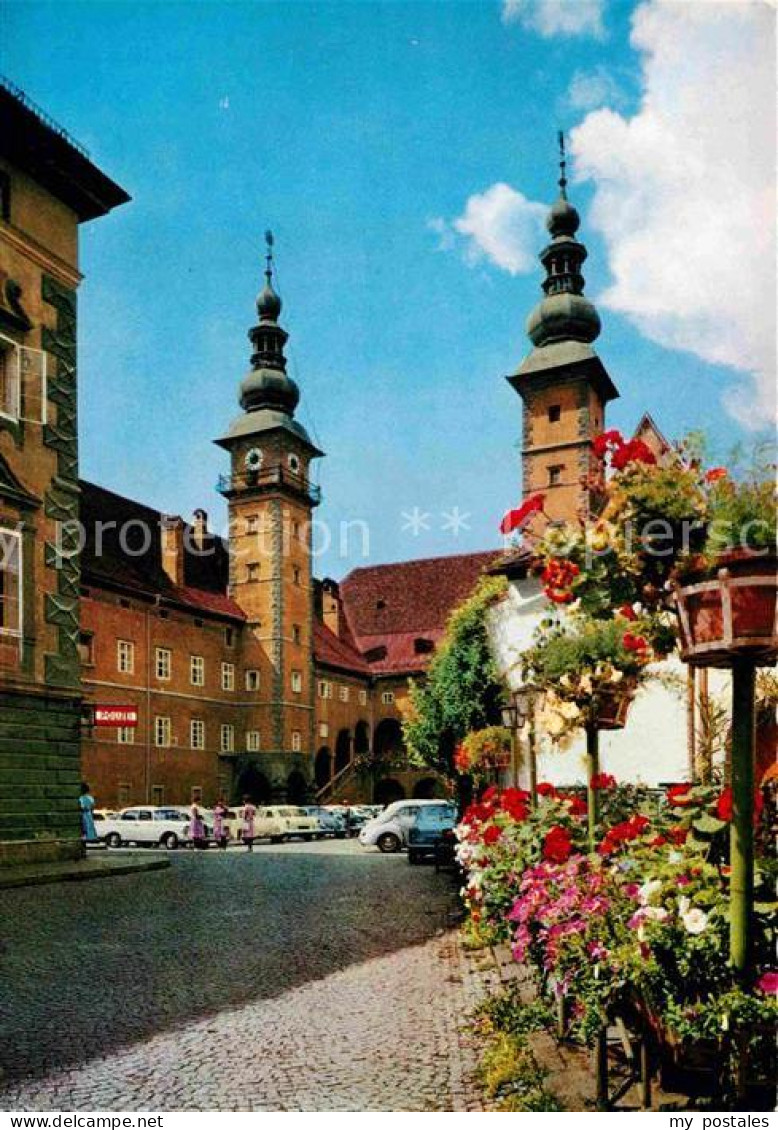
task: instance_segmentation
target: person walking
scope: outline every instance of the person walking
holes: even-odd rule
[[[221,796],[214,807],[214,824],[213,828],[214,838],[221,850],[226,850],[228,837],[228,832],[226,820],[229,810],[225,799]]]
[[[91,795],[88,783],[81,783],[79,802],[81,825],[81,834],[82,840],[86,843],[97,841],[97,837],[93,814],[95,803],[94,797]]]
[[[192,804],[190,811],[190,832],[195,849],[203,849],[207,847],[205,831],[205,825],[202,813],[196,802]]]
[[[248,796],[244,796],[243,801],[243,818],[242,837],[248,852],[252,852],[255,835],[255,823],[256,809]]]

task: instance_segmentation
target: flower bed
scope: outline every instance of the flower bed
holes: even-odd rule
[[[750,1074],[768,1075],[773,1065],[778,974],[769,967],[774,959],[770,931],[774,862],[761,860],[756,916],[758,929],[754,975],[749,984],[738,983],[728,963],[728,890],[727,841],[732,802],[727,790],[679,785],[659,799],[600,774],[601,812],[597,850],[586,855],[585,804],[577,791],[562,796],[551,785],[538,785],[538,808],[531,809],[528,794],[520,790],[490,790],[465,812],[458,830],[460,861],[466,873],[464,892],[470,930],[486,940],[510,940],[515,959],[534,969],[542,996],[567,1002],[568,1035],[590,1045],[612,1011],[641,1016],[669,1061],[689,1067],[693,1050],[705,1060],[726,1058],[729,1049],[749,1045]]]

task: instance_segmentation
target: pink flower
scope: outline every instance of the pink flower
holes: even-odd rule
[[[757,983],[757,989],[762,992],[769,995],[778,994],[778,972],[772,971],[768,971],[763,974]]]

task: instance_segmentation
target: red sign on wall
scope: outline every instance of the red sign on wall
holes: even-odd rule
[[[138,708],[134,706],[112,705],[100,705],[94,707],[94,725],[105,727],[138,727]]]

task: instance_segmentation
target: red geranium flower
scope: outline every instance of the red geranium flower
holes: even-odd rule
[[[557,794],[556,788],[551,783],[545,782],[541,782],[536,787],[536,792],[538,796],[545,797],[551,797],[555,798]]]
[[[498,788],[494,785],[490,785],[483,793],[481,797],[481,802],[490,802],[498,797]]]
[[[641,636],[636,636],[632,633],[628,632],[624,634],[622,641],[625,648],[629,651],[636,652],[640,652],[644,651],[648,648],[648,644],[645,638]]]
[[[673,829],[668,832],[668,837],[672,843],[678,846],[683,845],[688,837],[689,832],[688,828],[679,826]]]
[[[556,825],[550,829],[544,838],[543,845],[543,858],[553,863],[565,863],[572,853],[572,842],[568,831],[563,827]]]
[[[716,809],[716,814],[719,819],[727,822],[731,822],[733,818],[733,800],[731,787],[726,787],[721,793],[717,800]],[[754,822],[756,823],[760,817],[763,809],[763,799],[760,790],[756,789],[754,795]]]
[[[630,621],[635,621],[637,617],[631,605],[625,604],[618,609],[618,614]]]
[[[722,467],[715,467],[707,471],[704,477],[706,482],[711,483],[722,479],[728,477],[728,472],[726,468]]]
[[[683,806],[693,803],[693,798],[688,795],[692,785],[688,783],[673,785],[668,788],[666,796],[669,803],[678,806]]]
[[[593,449],[594,453],[598,458],[602,458],[612,448],[617,448],[623,445],[624,441],[620,432],[615,429],[611,429],[602,433],[596,437],[593,442]]]
[[[501,838],[501,832],[500,828],[493,824],[490,824],[483,833],[483,841],[485,845],[491,845]]]
[[[583,798],[577,797],[573,797],[568,800],[568,810],[571,815],[580,817],[588,815],[588,807],[586,802]]]
[[[591,779],[591,788],[597,790],[614,788],[617,784],[616,779],[612,775],[605,773],[600,773],[595,775]]]

